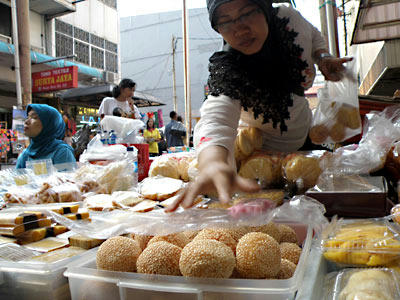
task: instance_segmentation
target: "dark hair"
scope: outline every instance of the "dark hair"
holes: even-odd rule
[[[121,93],[121,90],[127,88],[133,88],[137,85],[136,84],[133,80],[124,78],[126,79],[122,79],[118,86],[113,87],[112,96],[115,98],[119,97]]]
[[[174,111],[171,111],[170,113],[170,117],[171,119],[176,118],[174,117],[178,114]]]
[[[149,121],[152,120],[153,122],[153,128],[152,129],[156,128],[154,127],[155,125],[154,120],[150,118],[150,119],[147,120],[146,125],[147,130],[151,129],[149,127]]]
[[[179,116],[177,117],[177,121],[182,122],[182,118],[183,117]]]
[[[121,117],[123,112],[121,108],[117,107],[115,108],[114,109],[112,113],[114,117],[115,116]]]

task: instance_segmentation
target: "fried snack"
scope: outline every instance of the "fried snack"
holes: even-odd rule
[[[54,237],[67,231],[68,230],[66,226],[60,225],[55,225],[55,226],[33,229],[25,232],[18,236],[18,242],[23,244],[35,242],[43,239],[47,237]]]
[[[153,238],[153,236],[145,235],[136,235],[132,234],[131,237],[132,238],[137,242],[142,250],[144,250],[147,246],[148,242]]]
[[[313,187],[316,183],[322,171],[319,164],[319,159],[315,157],[307,157],[303,155],[296,155],[289,159],[284,166],[284,174],[288,181],[293,182],[297,182],[298,180],[302,180],[304,189]]]
[[[193,241],[185,246],[182,251],[179,263],[180,270],[183,276],[190,277],[217,278],[229,278],[232,274],[235,264],[235,257],[231,249],[223,243],[215,240],[204,239],[206,240],[201,240]]]
[[[139,203],[143,201],[144,199],[139,193],[132,191],[117,191],[112,194],[112,202],[115,207],[120,208],[132,207]]]
[[[360,299],[371,300],[394,300],[399,296],[397,291],[396,284],[393,277],[390,273],[384,270],[370,269],[354,272],[349,278],[347,284],[344,289],[340,292],[339,297],[340,300],[356,300]]]
[[[340,142],[344,140],[345,138],[345,130],[346,130],[345,126],[341,123],[335,123],[331,128],[329,131],[329,135],[335,143],[336,142]]]
[[[168,242],[161,241],[153,243],[146,248],[139,256],[137,260],[137,273],[154,274],[180,276],[181,274],[179,267],[179,262],[182,250],[181,248]]]
[[[42,227],[46,227],[51,225],[51,219],[38,219],[40,220],[30,222],[15,226],[7,227],[0,227],[0,234],[6,235],[9,236],[17,236],[29,230],[38,228]]]
[[[324,249],[325,247],[324,257],[329,260],[334,262],[341,263],[368,266],[386,266],[399,257],[400,253],[400,243],[391,231],[384,225],[369,223],[357,223],[344,226],[338,231],[336,235],[324,241]]]
[[[168,159],[164,159],[163,157],[159,159],[157,159],[151,164],[149,172],[149,176],[151,177],[160,176],[172,178],[176,179],[180,179],[179,169],[179,165],[177,160],[172,158]]]
[[[262,142],[263,144],[262,136],[262,132],[259,128],[251,127],[247,130],[249,130],[249,135],[253,143],[255,150],[261,150],[262,148]]]
[[[325,142],[329,136],[329,129],[323,124],[319,124],[312,127],[309,132],[309,136],[311,140],[314,144],[321,144]]]
[[[123,272],[136,272],[136,263],[138,258],[141,253],[141,250],[137,242],[129,238],[125,237],[117,236],[109,239],[102,244],[99,249],[96,256],[96,263],[98,269]]]
[[[237,243],[230,234],[228,230],[224,229],[216,229],[206,228],[199,232],[193,240],[194,241],[202,239],[210,239],[219,241],[231,248],[234,254],[236,253],[236,245]]]
[[[258,232],[251,232],[242,237],[239,241],[236,248],[236,267],[242,278],[251,278],[255,279],[268,278],[274,278],[279,273],[280,269],[281,257],[279,245],[274,238],[264,233]]]
[[[279,244],[281,239],[280,234],[279,228],[275,223],[271,222],[267,224],[261,226],[251,227],[250,228],[252,232],[261,232],[266,234],[272,237],[273,237]]]
[[[98,194],[91,196],[87,197],[84,201],[84,205],[87,209],[97,211],[110,210],[114,209],[113,200],[112,196],[107,194]]]
[[[172,234],[163,236],[155,236],[151,239],[149,241],[147,245],[148,246],[153,243],[161,241],[165,241],[175,245],[181,248],[184,248],[189,242],[189,241],[186,236],[182,233],[174,233],[176,234]]]
[[[291,278],[294,274],[297,266],[292,262],[286,259],[282,258],[281,261],[281,268],[277,276],[277,279],[287,279]]]
[[[185,156],[178,159],[178,168],[180,179],[186,182],[188,182],[190,179],[188,171],[189,169],[190,164],[194,159],[195,161],[195,156],[193,155],[189,156]]]
[[[251,157],[246,161],[242,163],[241,167],[238,174],[243,177],[248,179],[252,179],[258,181],[260,185],[264,188],[271,186],[279,182],[280,175],[281,163],[278,159],[275,159],[267,155],[256,155]]]
[[[359,111],[357,108],[349,105],[342,105],[339,110],[336,116],[337,122],[342,124],[347,127],[354,130],[354,129],[361,127],[361,119]]]
[[[163,177],[149,177],[142,181],[142,186],[141,184],[140,192],[144,198],[157,201],[162,201],[172,197],[180,191],[183,187],[183,182],[180,180],[171,178]]]
[[[285,242],[280,244],[281,257],[282,259],[286,259],[297,265],[299,261],[302,251],[300,247],[297,244],[293,243],[287,243]]]
[[[68,239],[70,246],[73,246],[85,249],[91,249],[98,246],[104,242],[106,240],[102,239],[96,239],[87,237],[80,235],[76,234],[78,235],[75,235],[68,237]]]
[[[158,201],[148,200],[144,200],[142,201],[134,206],[134,207],[129,208],[129,211],[136,212],[144,213],[152,210],[157,206],[159,202]]]
[[[280,243],[292,243],[299,244],[296,232],[290,227],[286,225],[282,224],[277,224],[279,232],[280,232]]]
[[[276,206],[280,206],[283,202],[284,197],[285,195],[283,190],[274,190],[270,189],[272,190],[265,190],[255,193],[241,193],[233,197],[233,205],[237,205],[238,204],[249,200],[250,199],[268,199],[276,203]]]

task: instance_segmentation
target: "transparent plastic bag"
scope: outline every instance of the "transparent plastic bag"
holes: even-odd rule
[[[357,82],[352,79],[352,76],[347,76],[338,82],[327,82],[326,87],[318,90],[318,96],[319,102],[313,117],[312,124],[309,135],[313,143],[317,144],[332,143],[336,143],[344,141],[356,135],[361,133],[361,119],[359,111],[358,90]]]
[[[325,258],[340,265],[353,266],[373,267],[380,266],[388,266],[394,261],[400,258],[399,226],[394,223],[388,222],[392,219],[392,215],[384,218],[344,221],[335,219],[327,226],[322,235],[321,247]]]
[[[158,176],[158,175],[171,178],[180,179],[186,182],[190,180],[188,172],[189,166],[192,161],[196,159],[195,152],[181,152],[179,153],[172,153],[163,155],[155,158],[152,163],[150,167],[149,174],[150,177]]]
[[[231,228],[243,226],[259,226],[267,224],[275,218],[292,223],[306,224],[314,228],[316,234],[320,233],[323,227],[328,223],[326,219],[323,215],[324,211],[323,205],[312,199],[305,196],[296,197],[282,206],[274,209],[268,209],[261,210],[259,214],[254,214],[253,211],[249,214],[232,214],[230,210],[193,208],[187,210],[179,209],[173,213],[165,213],[163,209],[159,209],[144,213],[136,213],[131,211],[115,210],[108,212],[95,212],[91,213],[92,223],[84,225],[78,224],[54,212],[49,212],[56,221],[75,232],[89,237],[101,239],[106,239],[110,237],[127,233],[131,233],[143,235],[166,235],[184,231],[200,230],[206,228]]]
[[[330,158],[325,161],[324,171],[335,174],[367,174],[381,169],[385,166],[386,157],[394,142],[400,140],[400,105],[388,107],[382,112],[378,112],[374,111],[367,115],[363,136],[358,145],[350,145],[343,147],[337,149]]]
[[[145,128],[145,124],[141,120],[124,118],[120,117],[112,116],[105,116],[100,123],[101,129],[109,132],[113,129],[117,136],[118,140],[123,143],[138,143],[137,137],[139,136],[139,131]]]
[[[51,159],[44,159],[42,160],[28,160],[26,163],[26,168],[32,170],[36,176],[46,176],[50,175],[57,170],[54,167]]]

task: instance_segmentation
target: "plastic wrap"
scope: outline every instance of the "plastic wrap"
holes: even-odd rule
[[[145,128],[145,124],[141,120],[124,118],[120,117],[112,116],[105,116],[102,120],[100,124],[102,129],[108,131],[114,130],[114,131],[121,143],[127,143],[131,144],[140,143],[140,139],[138,141],[139,131]]]
[[[319,102],[313,117],[312,124],[310,131],[310,137],[314,144],[333,143],[341,142],[361,133],[361,120],[359,110],[358,91],[357,82],[351,79],[348,75],[338,82],[327,82],[326,87],[318,90],[318,96]]]
[[[399,226],[394,223],[389,222],[392,217],[390,216],[384,218],[346,221],[334,219],[324,231],[322,237],[321,247],[325,258],[341,265],[360,266],[368,267],[385,266],[400,258]]]
[[[195,208],[186,210],[180,209],[173,213],[166,213],[161,208],[144,214],[129,211],[115,210],[108,212],[94,212],[91,214],[92,222],[84,225],[76,223],[54,212],[49,212],[57,222],[82,235],[94,238],[102,239],[106,239],[110,237],[127,233],[132,233],[144,235],[166,235],[189,230],[200,230],[206,228],[224,227],[259,226],[269,223],[272,219],[277,218],[286,220],[290,223],[295,222],[302,224],[307,224],[314,228],[318,234],[327,222],[323,215],[324,211],[323,206],[313,199],[303,196],[294,198],[280,207],[268,210],[261,210],[261,213],[256,215],[253,213],[233,216],[229,210]]]
[[[196,157],[195,152],[182,152],[178,153],[174,153],[163,155],[154,159],[150,167],[149,174],[150,178],[158,175],[171,178],[180,179],[186,182],[190,180],[188,172],[190,164]]]
[[[100,161],[109,162],[123,160],[127,158],[127,151],[125,146],[121,145],[112,145],[108,146],[102,144],[98,135],[92,139],[87,148],[80,157],[80,163],[96,162]]]
[[[378,268],[364,269],[351,268],[328,274],[326,282],[329,281],[333,282],[329,286],[329,291],[325,291],[325,300],[352,300],[371,299],[394,300],[400,298],[400,290],[398,282],[399,282],[400,278],[397,272],[389,268]]]
[[[342,175],[326,174],[322,174],[319,179],[316,185],[311,189],[307,192],[313,191],[318,192],[381,192],[385,192],[382,188],[372,184],[369,180],[367,176],[361,176],[357,174],[346,174]]]
[[[367,174],[383,168],[388,153],[395,141],[400,140],[400,105],[387,107],[383,112],[372,112],[367,115],[363,136],[358,145],[350,145],[343,147],[337,149],[330,158],[325,161],[325,172],[336,174]]]
[[[26,163],[26,167],[27,169],[31,169],[34,173],[35,175],[39,176],[43,175],[45,176],[50,175],[56,170],[54,167],[51,159],[45,159],[43,160],[28,160]]]

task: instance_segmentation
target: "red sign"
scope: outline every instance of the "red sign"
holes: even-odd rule
[[[78,87],[78,66],[70,66],[68,67],[60,68],[39,72],[32,73],[32,93],[41,93],[60,90]]]

